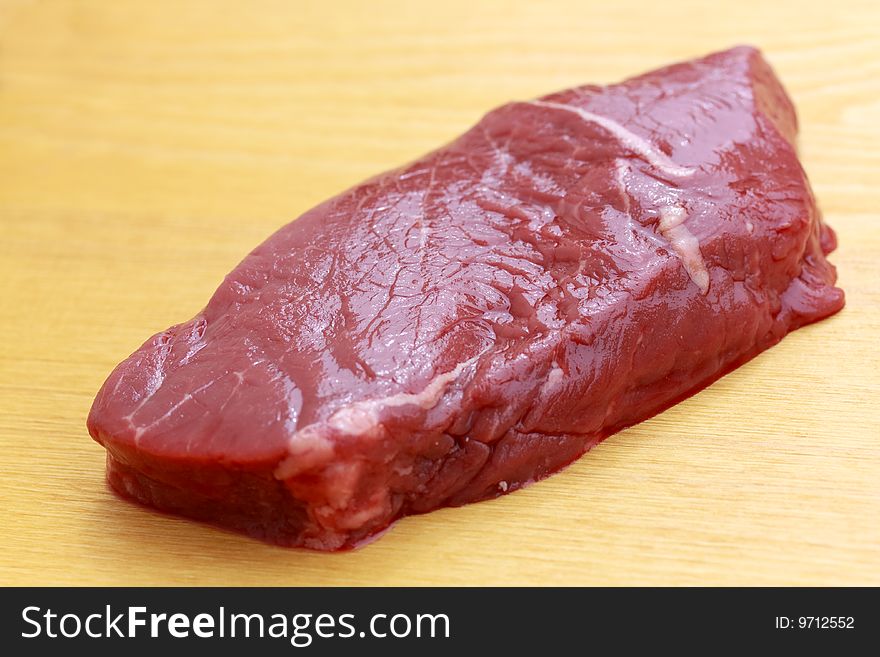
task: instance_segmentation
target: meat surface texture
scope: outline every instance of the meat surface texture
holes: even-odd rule
[[[324,550],[348,549],[378,534],[401,516],[497,497],[558,471],[612,433],[661,412],[781,340],[790,331],[840,310],[845,300],[825,255],[835,247],[834,233],[823,223],[795,150],[796,118],[791,101],[757,49],[739,47],[604,87],[586,86],[496,108],[453,143],[330,199],[279,230],[235,267],[197,317],[154,336],[114,370],[97,396],[88,419],[89,433],[108,450],[108,481],[117,492],[153,507],[226,526],[275,543]]]

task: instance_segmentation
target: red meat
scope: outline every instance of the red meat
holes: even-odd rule
[[[272,235],[231,272],[197,317],[155,336],[115,369],[98,394],[88,419],[89,433],[108,450],[108,481],[117,492],[158,508],[213,522],[280,544],[330,550],[351,547],[383,530],[399,517],[499,496],[559,470],[607,436],[663,410],[778,342],[790,331],[840,310],[845,300],[825,255],[835,246],[834,233],[823,223],[795,150],[796,119],[792,103],[757,50],[740,47],[604,87],[586,86],[496,108],[456,141],[402,168],[380,175],[320,205]]]

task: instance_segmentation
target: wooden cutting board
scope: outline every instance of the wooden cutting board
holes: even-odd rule
[[[666,1],[478,2],[466,0],[435,2],[5,1],[0,4],[0,506],[0,584],[880,584],[880,290],[880,3],[843,0],[834,3]],[[330,555],[276,548],[199,524],[160,515],[115,498],[104,485],[104,451],[89,439],[84,423],[93,396],[111,368],[151,334],[198,312],[227,271],[273,230],[331,194],[446,142],[499,103],[587,82],[605,82],[742,42],[761,45],[792,94],[800,113],[802,157],[828,221],[839,232],[840,248],[833,256],[849,301],[841,315],[803,330],[693,398],[644,424],[616,435],[565,472],[504,499],[404,520],[385,537],[358,552]]]

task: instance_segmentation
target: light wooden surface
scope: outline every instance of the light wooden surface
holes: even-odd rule
[[[880,584],[880,397],[878,343],[880,336],[880,3],[868,2],[637,1],[495,2],[448,0],[423,2],[15,1],[0,1],[0,546],[0,584],[33,584]],[[327,196],[447,141],[495,105],[586,82],[603,82],[744,41],[762,46],[793,96],[802,120],[802,157],[829,222],[839,233],[841,248],[833,256],[849,301],[840,316],[804,330],[685,403],[611,439],[560,475],[504,499],[405,520],[379,541],[355,553],[328,555],[276,548],[191,522],[155,514],[115,498],[104,485],[104,451],[90,440],[83,424],[94,394],[111,368],[154,332],[194,315],[229,269],[267,234]]]

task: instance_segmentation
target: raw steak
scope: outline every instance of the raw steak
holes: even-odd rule
[[[155,507],[220,524],[280,544],[330,550],[355,546],[404,515],[496,497],[560,470],[608,435],[662,411],[779,341],[787,332],[840,310],[845,300],[825,255],[836,245],[833,232],[823,224],[795,151],[796,119],[792,104],[758,50],[743,46],[605,87],[586,86],[496,108],[456,141],[402,168],[383,174],[321,204],[270,237],[230,273],[200,314],[153,337],[113,371],[94,402],[87,427],[108,452],[108,478],[115,491]]]

